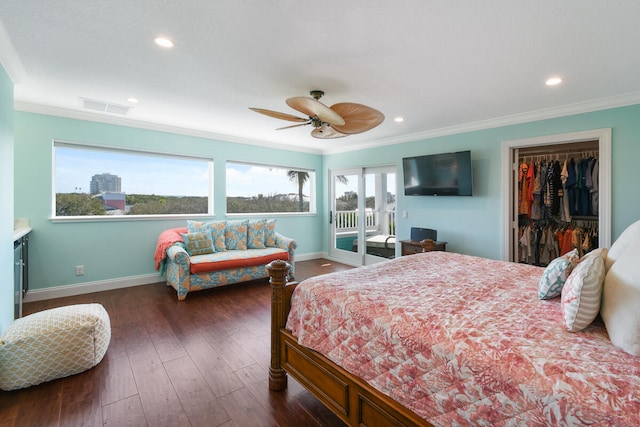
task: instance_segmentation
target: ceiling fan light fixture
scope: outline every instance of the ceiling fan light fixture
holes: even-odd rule
[[[307,115],[308,119],[295,116],[275,111],[251,107],[249,108],[254,111],[275,118],[297,122],[301,124],[278,128],[278,130],[310,124],[314,127],[311,133],[312,137],[324,139],[342,137],[367,131],[374,128],[384,121],[385,116],[379,111],[365,105],[354,103],[341,103],[335,104],[330,107],[318,101],[325,93],[320,90],[312,90],[309,97],[299,96],[286,99],[287,105],[296,110]]]

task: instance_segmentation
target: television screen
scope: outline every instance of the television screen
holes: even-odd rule
[[[472,172],[470,151],[461,151],[463,152],[447,153],[403,158],[404,190],[406,195],[461,196],[472,196]]]

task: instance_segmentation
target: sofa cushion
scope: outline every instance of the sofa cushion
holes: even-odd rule
[[[248,249],[260,249],[265,248],[265,219],[259,220],[252,220],[248,221],[247,239],[247,243]]]
[[[188,233],[203,232],[208,232],[211,234],[211,238],[213,242],[213,247],[214,251],[225,251],[226,249],[225,237],[226,221],[211,221],[209,222],[195,221],[187,220],[187,227]]]
[[[190,270],[192,274],[198,274],[235,268],[256,266],[266,264],[275,260],[280,260],[289,261],[289,251],[277,248],[266,248],[264,249],[254,249],[229,251],[191,257],[191,261]]]
[[[211,233],[207,231],[198,232],[183,234],[182,235],[184,241],[185,247],[190,256],[196,255],[209,254],[214,252],[213,246],[213,242],[211,238]]]
[[[277,219],[270,219],[265,221],[265,247],[276,247],[276,235],[275,228]]]
[[[236,220],[234,221],[227,221],[225,231],[225,238],[226,248],[229,250],[247,250],[247,238],[248,220]]]

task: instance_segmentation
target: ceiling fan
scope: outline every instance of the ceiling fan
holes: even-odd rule
[[[310,90],[311,98],[302,96],[289,98],[285,102],[292,108],[307,115],[307,118],[300,117],[285,113],[265,109],[249,107],[253,111],[272,117],[299,123],[294,125],[282,127],[276,130],[287,129],[311,124],[314,128],[311,133],[314,138],[328,139],[342,137],[367,131],[382,123],[384,116],[381,112],[372,108],[361,104],[348,102],[335,104],[329,107],[318,100],[325,94],[320,90]]]

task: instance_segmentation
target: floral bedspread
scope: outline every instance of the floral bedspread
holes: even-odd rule
[[[566,332],[559,300],[538,300],[537,287],[543,268],[444,252],[431,252],[408,256],[362,268],[324,275],[305,280],[295,290],[287,326],[302,344],[323,354],[435,425],[558,426],[590,425],[623,426],[640,425],[640,359],[613,347],[600,319],[582,332]]]

